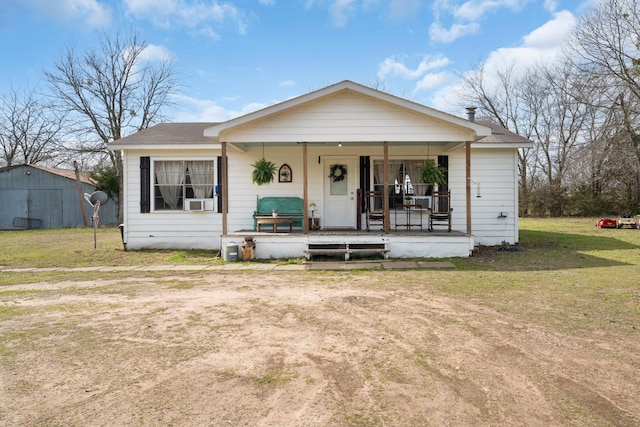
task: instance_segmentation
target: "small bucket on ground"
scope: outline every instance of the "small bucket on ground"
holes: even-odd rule
[[[223,252],[223,257],[224,261],[229,262],[236,262],[238,259],[238,246],[235,242],[230,242],[223,246],[222,254]]]

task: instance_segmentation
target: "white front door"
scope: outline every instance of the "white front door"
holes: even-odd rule
[[[322,228],[344,228],[355,229],[356,225],[356,190],[358,179],[358,174],[355,166],[355,162],[354,158],[324,158],[324,175],[323,179],[324,183],[324,211]]]

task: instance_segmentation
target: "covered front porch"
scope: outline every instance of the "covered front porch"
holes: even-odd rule
[[[455,231],[438,230],[430,231],[411,231],[399,230],[388,233],[380,231],[332,230],[310,230],[306,233],[302,231],[257,232],[252,230],[231,232],[220,237],[222,251],[234,245],[238,245],[238,258],[242,260],[242,245],[246,237],[252,239],[255,244],[255,259],[307,258],[311,260],[314,256],[328,255],[350,259],[373,256],[388,258],[430,258],[469,257],[474,247],[474,239],[472,235]]]
[[[320,216],[322,230],[339,228],[361,230],[365,228],[361,220],[377,219],[382,225],[382,240],[396,235],[393,223],[416,225],[413,219],[403,213],[425,210],[434,204],[424,199],[432,194],[428,182],[418,180],[420,166],[428,159],[446,171],[446,180],[439,190],[452,195],[446,207],[457,211],[452,224],[450,215],[448,229],[471,235],[472,210],[471,203],[471,143],[491,133],[490,129],[473,122],[447,114],[346,81],[269,108],[206,129],[204,135],[220,145],[221,155],[219,182],[221,203],[221,235],[226,242],[238,230],[245,230],[248,210],[254,211],[254,198],[273,197],[299,197],[302,208],[294,212],[287,211],[285,217],[292,217],[293,226],[300,225],[299,249],[304,250],[320,236],[308,227],[313,214]],[[248,166],[266,158],[278,168],[277,180],[269,185],[246,181],[253,171]],[[407,251],[393,248],[395,242],[389,241],[389,257],[400,256]],[[464,251],[445,251],[443,257],[453,252],[458,256],[468,256],[468,244]],[[251,220],[270,227],[266,218],[256,219],[255,212]],[[367,203],[367,196],[373,193],[380,195],[376,202]],[[426,222],[432,212],[420,225],[431,228]],[[270,215],[261,211],[260,216]]]

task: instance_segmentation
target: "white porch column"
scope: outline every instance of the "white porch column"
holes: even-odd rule
[[[221,141],[221,161],[222,193],[222,236],[227,235],[227,223],[228,201],[228,197],[229,193],[228,189],[227,162],[227,145],[225,141]]]

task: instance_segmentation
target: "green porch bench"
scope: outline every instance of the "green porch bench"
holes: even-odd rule
[[[293,221],[293,227],[303,228],[304,212],[304,206],[303,199],[299,197],[287,196],[267,196],[257,199],[257,205],[253,215],[254,223],[254,230],[257,230],[257,218],[264,217],[273,217],[273,211],[277,212],[279,217],[291,218]]]

